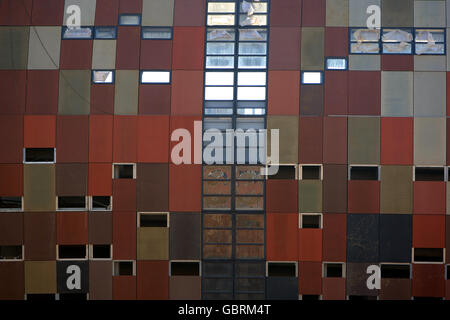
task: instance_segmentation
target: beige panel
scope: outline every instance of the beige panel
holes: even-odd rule
[[[58,114],[67,115],[87,115],[90,111],[90,99],[91,77],[91,70],[60,70],[59,85]]]
[[[138,228],[137,233],[137,256],[138,260],[169,260],[169,228]]]
[[[28,48],[29,42],[29,27],[0,27],[0,69],[26,69],[27,67]]]
[[[414,118],[414,164],[419,165],[446,165],[446,118]]]
[[[142,26],[172,26],[173,24],[174,0],[143,0],[142,19]]]
[[[349,70],[366,71],[379,71],[381,68],[381,60],[380,55],[349,55]]]
[[[436,56],[428,55],[416,56],[418,55],[414,56],[414,70],[417,71],[446,71],[446,65],[447,61],[446,56],[440,56],[442,55]]]
[[[353,117],[348,119],[348,162],[351,164],[378,164],[380,160],[380,118],[374,117]]]
[[[381,9],[381,0],[349,0],[349,27],[367,27],[367,18],[370,16],[367,13],[367,8],[371,5],[378,5]]]
[[[298,163],[298,138],[299,122],[299,118],[295,116],[267,116],[267,128],[270,129],[279,129],[279,162],[282,164],[294,164]],[[271,133],[269,129],[268,132],[268,155],[271,156]]]
[[[301,43],[301,70],[324,70],[324,28],[317,28],[305,27],[302,28]]]
[[[24,211],[56,211],[55,179],[55,165],[37,164],[26,164],[24,167]]]
[[[93,45],[92,69],[115,69],[116,59],[116,40],[94,40]]]
[[[125,115],[136,115],[138,108],[139,75],[139,70],[117,70],[116,73],[115,91],[114,110],[114,114]]]
[[[58,69],[59,67],[60,54],[61,36],[61,27],[34,27],[30,29],[29,51],[28,56],[28,69]]]
[[[25,261],[25,293],[30,294],[48,294],[57,293],[56,263],[56,261]]]
[[[348,26],[349,14],[349,0],[326,0],[326,27],[344,27]]]
[[[381,169],[380,213],[385,213],[412,214],[413,208],[413,170],[411,166],[382,166]]]
[[[446,27],[446,5],[445,1],[415,1],[414,6],[414,27],[434,27],[438,28],[442,27]]]

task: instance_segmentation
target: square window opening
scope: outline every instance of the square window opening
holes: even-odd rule
[[[170,264],[171,276],[199,276],[200,274],[200,262],[194,261],[190,262],[186,261],[171,261]]]
[[[387,264],[382,264],[384,265],[381,265],[381,278],[405,279],[410,279],[411,270],[410,269],[410,265]]]
[[[133,164],[114,164],[114,179],[134,179],[135,177],[135,165]]]
[[[58,196],[57,198],[58,210],[82,210],[86,209],[86,197],[84,196]]]
[[[320,214],[301,214],[301,228],[308,229],[321,229],[322,227],[322,215]]]
[[[373,180],[377,181],[379,178],[379,167],[375,166],[351,166],[350,169],[350,180]]]
[[[0,260],[22,260],[23,258],[23,249],[22,245],[1,245],[0,248]]]
[[[267,275],[269,276],[267,277],[297,277],[297,268],[296,263],[284,262],[268,262],[267,265],[268,271]]]
[[[24,157],[25,157],[24,162],[25,163],[54,163],[55,161],[55,149],[53,148],[25,148]]]
[[[445,171],[444,167],[415,167],[415,181],[445,181]]]
[[[443,263],[444,257],[444,249],[440,248],[413,248],[414,263],[415,262],[419,262],[438,263]]]
[[[140,213],[139,216],[139,227],[148,227],[167,228],[168,226],[168,214],[166,213],[154,214],[156,213]]]
[[[337,263],[325,263],[324,268],[324,277],[327,278],[342,278],[343,276],[343,264]]]
[[[86,251],[86,246],[84,245],[58,245],[58,259],[62,260],[63,259],[85,259],[87,258]]]
[[[114,276],[133,276],[135,272],[134,273],[135,269],[134,261],[115,261],[114,264]]]
[[[111,196],[92,196],[92,207],[91,205],[92,210],[102,210],[109,211],[112,209],[111,204]]]

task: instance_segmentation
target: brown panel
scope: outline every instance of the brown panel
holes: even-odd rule
[[[112,300],[112,261],[89,261],[89,300]]]
[[[87,195],[88,191],[87,185],[88,177],[88,164],[73,164],[56,164],[56,196],[82,196]]]
[[[332,57],[344,57],[348,56],[348,29],[340,27],[325,27],[325,56]]]
[[[102,26],[100,25],[108,26],[115,25],[117,22],[118,16],[119,0],[96,0],[95,23],[96,26]]]
[[[137,292],[136,289],[137,285],[135,276],[114,276],[113,279],[113,300],[135,300]]]
[[[0,262],[0,283],[2,284],[0,287],[0,300],[23,300],[25,291],[24,274],[24,262]]]
[[[152,70],[170,70],[172,66],[172,41],[168,40],[141,40],[140,65],[140,69],[143,70],[147,69]]]
[[[113,212],[113,258],[116,260],[135,260],[136,258],[136,214],[135,212]]]
[[[23,213],[11,213],[0,213],[0,245],[23,245]]]
[[[0,114],[23,114],[25,110],[26,84],[26,70],[0,70]]]
[[[345,300],[346,298],[346,279],[344,278],[325,278],[323,279],[322,280],[323,286],[322,291],[323,289],[322,299],[325,300]]]
[[[300,72],[296,71],[269,71],[268,78],[268,115],[299,115],[299,97],[300,93],[299,89],[300,83]]]
[[[171,100],[171,85],[153,84],[144,84],[139,86],[139,114],[162,115],[166,115],[170,114]]]
[[[341,214],[332,213],[328,214],[323,214],[323,260],[333,262],[346,261],[346,233],[347,223],[346,214]]]
[[[32,9],[32,0],[21,1],[11,0],[5,0],[0,3],[0,25],[29,25],[31,20],[30,14]]]
[[[411,300],[411,279],[392,279],[382,278],[381,281],[380,300]]]
[[[57,243],[60,245],[67,245],[88,244],[88,219],[87,212],[57,212]]]
[[[168,211],[168,189],[169,177],[168,164],[163,164],[139,163],[137,166],[137,211],[143,211],[164,212]]]
[[[57,129],[56,148],[57,152],[56,156],[57,162],[83,163],[88,162],[89,130],[89,121],[88,116],[57,116]]]
[[[116,66],[116,69],[139,69],[139,64],[140,42],[141,42],[140,35],[140,27],[124,26],[119,26],[117,32]]]
[[[90,212],[88,216],[89,222],[88,227],[89,225],[89,244],[112,244],[112,214],[108,212],[109,213],[99,212]]]
[[[23,164],[0,164],[0,195],[5,196],[19,196],[23,195]]]
[[[12,116],[0,115],[0,135],[2,138],[0,141],[0,148],[3,152],[0,152],[0,163],[22,163],[23,161],[22,157],[23,151],[23,116]],[[0,114],[1,112],[1,106],[0,108]]]
[[[444,297],[445,295],[444,265],[430,264],[413,264],[413,271],[412,292],[413,297]]]
[[[324,100],[324,87],[321,85],[302,85],[300,89],[301,94],[300,95],[300,115],[309,116],[320,116],[323,114]]]
[[[176,0],[174,8],[174,26],[204,26],[205,8],[205,1],[201,0]]]
[[[196,260],[201,258],[201,215],[197,213],[184,213],[178,214],[172,213],[170,216],[170,260]]]
[[[173,276],[175,277],[170,277],[169,282],[169,300],[201,300],[201,277],[187,276]]]
[[[99,85],[91,85],[90,103],[91,107],[91,114],[113,114],[114,106],[114,102],[115,86],[113,85],[97,84]]]
[[[325,117],[324,120],[323,157],[324,163],[333,164],[347,164],[347,118],[333,118]]]
[[[305,164],[318,163],[322,163],[322,151],[323,129],[323,118],[317,117],[300,117],[299,128],[299,162]]]
[[[24,215],[24,242],[26,250],[25,256],[26,260],[56,260],[56,213],[32,212],[26,212]]]
[[[383,71],[413,71],[414,69],[414,55],[391,55],[387,54],[385,55],[381,55],[381,66]]]
[[[322,262],[299,262],[299,294],[305,294],[320,295],[322,292]]]
[[[173,63],[172,68],[175,70],[203,70],[204,46],[204,35],[205,31],[203,27],[173,27]]]
[[[377,71],[349,71],[349,114],[358,115],[380,115],[381,107],[381,73]]]
[[[155,300],[167,300],[169,297],[169,281],[168,261],[137,261],[137,298],[140,300],[148,300],[146,299]]]
[[[325,75],[324,86],[325,89],[324,94],[324,111],[325,115],[346,115],[348,112],[348,72],[338,71],[325,71]]]
[[[26,110],[26,114],[56,114],[58,107],[59,77],[59,70],[29,70],[27,74],[27,87]]]
[[[325,26],[325,10],[326,0],[303,0],[302,13],[302,26],[314,27],[315,26]]]
[[[61,26],[64,14],[64,2],[59,0],[33,0],[32,21],[32,25],[36,25],[53,26],[51,25]]]
[[[297,193],[298,184],[296,180],[268,180],[266,184],[267,190],[266,199],[267,211],[275,213],[294,213],[298,212],[298,191]]]
[[[301,35],[300,28],[288,27],[290,28],[270,27],[269,60],[269,70],[300,70],[300,49]]]
[[[301,25],[302,0],[292,0],[288,1],[272,1],[270,9],[270,25],[274,27],[299,26]]]
[[[136,180],[122,179],[117,180],[113,180],[113,205],[114,211],[136,211]]]
[[[366,263],[349,263],[346,265],[347,277],[346,275],[347,281],[347,296],[353,295],[360,296],[377,296],[379,290],[371,290],[367,288],[367,278],[368,280],[367,267],[372,264]]]
[[[450,261],[450,216],[447,215],[446,218],[446,249],[446,263],[449,263]]]
[[[60,69],[91,69],[92,65],[93,40],[76,40],[71,39],[71,40],[61,40],[60,65]]]
[[[119,0],[119,12],[120,14],[127,13],[133,13],[131,14],[137,13],[141,13],[142,11],[142,0]]]
[[[324,165],[323,172],[324,170],[323,191],[323,208],[324,212],[347,212],[347,165]]]

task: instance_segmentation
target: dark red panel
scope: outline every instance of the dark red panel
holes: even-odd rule
[[[346,165],[324,165],[323,170],[323,174],[324,178],[323,183],[323,212],[347,212],[347,178],[348,174]]]
[[[323,287],[322,291],[323,289],[322,299],[325,300],[345,300],[346,298],[346,279],[344,278],[324,278],[323,280],[322,278]]]
[[[172,67],[172,41],[166,40],[142,40],[140,48],[140,69],[159,70],[170,70]]]
[[[119,11],[121,14],[126,13],[141,13],[142,11],[142,0],[119,0]]]
[[[396,55],[384,54],[386,55],[381,55],[381,67],[383,71],[414,71],[414,55]]]
[[[60,65],[60,69],[91,69],[92,62],[93,40],[61,40]]]
[[[300,117],[299,128],[299,162],[305,164],[322,163],[322,151],[323,129],[323,118],[319,117]]]
[[[27,83],[26,106],[26,114],[56,114],[58,107],[59,70],[29,70],[27,74]]]
[[[295,180],[267,180],[266,187],[266,203],[268,212],[279,213],[294,213],[298,212],[298,194],[297,190],[298,186],[298,182]]]
[[[174,26],[203,26],[205,17],[205,1],[201,0],[176,0],[174,8]]]
[[[113,162],[136,162],[137,156],[137,144],[136,140],[137,134],[137,116],[115,116],[114,119],[113,142]]]
[[[348,57],[348,28],[336,27],[325,27],[325,56],[332,57]]]
[[[115,211],[136,211],[136,179],[114,179],[113,182],[113,207]]]
[[[388,165],[411,165],[413,162],[413,127],[414,123],[412,118],[383,117],[381,120],[381,164]]]
[[[89,195],[112,195],[112,163],[90,163],[89,166],[88,192]]]
[[[114,110],[114,104],[115,86],[111,84],[112,85],[108,85],[103,84],[99,85],[91,85],[90,103],[91,107],[91,114],[113,114]]]
[[[23,300],[25,296],[25,291],[24,262],[0,262],[0,283],[3,283],[0,287],[0,300]]]
[[[322,262],[299,262],[299,294],[314,295],[320,295],[322,292]]]
[[[182,115],[186,116],[191,115],[202,115],[203,97],[203,71],[189,71],[179,70],[172,72],[171,109],[171,115]]]
[[[414,181],[414,214],[445,214],[446,210],[446,182],[426,181]]]
[[[272,261],[298,261],[297,235],[298,231],[298,213],[289,213],[285,214],[281,213],[267,213],[266,232],[266,259]]]
[[[356,115],[380,115],[381,87],[381,73],[378,71],[349,71],[349,114]]]
[[[5,0],[0,2],[0,25],[30,25],[32,8],[33,0],[25,0],[21,1],[13,0]]]
[[[64,1],[58,0],[33,0],[32,21],[32,25],[41,26],[60,26],[63,24],[64,8]]]
[[[172,66],[174,70],[203,70],[204,54],[204,33],[205,31],[203,27],[174,27],[173,32],[173,64]]]
[[[89,118],[89,162],[107,162],[111,163],[112,161],[113,120],[113,116],[107,115],[91,115]]]
[[[325,0],[303,0],[302,15],[302,27],[319,27],[325,25],[325,16],[326,12],[325,8],[326,2]]]
[[[137,292],[136,287],[136,276],[114,276],[113,279],[113,300],[136,300],[136,296]]]
[[[54,148],[56,145],[56,116],[51,115],[47,116],[24,116],[24,148]]]
[[[293,26],[300,27],[301,23],[302,9],[302,0],[293,0],[289,1],[275,1],[271,2],[270,7],[270,25],[274,27],[286,27]]]
[[[348,182],[348,213],[380,213],[380,181],[360,181],[354,180]]]
[[[116,25],[118,21],[119,0],[97,0],[96,2],[95,21],[95,25],[102,25],[107,26]]]
[[[428,264],[413,264],[412,296],[419,297],[444,297],[445,295],[444,265]]]
[[[269,71],[268,78],[268,115],[299,115],[300,75],[300,71]]]
[[[269,70],[300,70],[300,53],[301,33],[300,28],[290,27],[270,27],[269,54]]]
[[[137,144],[137,161],[140,163],[168,163],[169,151],[169,116],[140,116],[138,119]]]
[[[56,260],[56,213],[38,212],[26,212],[24,215],[24,231],[25,257],[26,260],[34,260],[41,261]]]
[[[0,137],[3,137],[0,140],[0,163],[22,163],[23,161],[23,116],[5,115],[0,115]]]
[[[197,212],[201,210],[201,165],[178,165],[170,164],[169,169],[169,211],[182,212]]]
[[[136,260],[136,212],[119,212],[113,211],[113,260]]]
[[[333,164],[345,164],[347,161],[347,118],[334,118],[324,117],[324,127],[323,150],[323,157],[324,163]]]
[[[446,245],[446,263],[449,263],[450,261],[450,250],[447,249],[448,248],[450,248],[450,217],[448,214],[446,217]],[[450,292],[449,293],[450,295]]]
[[[0,114],[23,114],[25,111],[26,85],[26,70],[0,70]]]
[[[119,26],[117,32],[118,30],[117,38],[116,61],[116,69],[139,69],[140,40],[140,27],[126,26]]]
[[[171,85],[155,84],[143,84],[139,86],[139,115],[146,115],[150,114],[157,115],[170,115],[171,97]]]
[[[23,164],[0,164],[0,196],[23,196]]]
[[[298,236],[299,260],[301,261],[318,262],[322,261],[322,229],[299,229]]]
[[[418,248],[445,248],[445,215],[413,215],[413,247]]]
[[[57,162],[88,162],[89,127],[89,121],[88,116],[58,116],[57,121],[56,156]]]
[[[57,244],[62,245],[75,245],[88,244],[88,217],[87,212],[57,212]]]
[[[348,72],[338,71],[325,71],[324,92],[324,103],[325,115],[346,115],[348,112]]]
[[[332,213],[328,214],[323,214],[323,261],[338,262],[346,261],[346,227],[347,229],[346,214],[341,214]]]
[[[137,298],[140,300],[167,300],[169,297],[169,270],[168,261],[137,261]]]

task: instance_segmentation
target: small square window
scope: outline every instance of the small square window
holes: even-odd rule
[[[86,208],[86,197],[84,196],[58,196],[57,199],[58,210],[85,210]]]
[[[111,245],[109,244],[101,245],[103,244],[93,244],[95,245],[91,245],[91,258],[94,259],[111,259]]]
[[[171,73],[168,71],[145,71],[141,72],[141,83],[146,84],[169,84],[171,80]]]
[[[24,163],[55,163],[55,148],[25,148],[24,151]]]
[[[169,225],[169,218],[167,213],[139,213],[139,222],[138,226],[141,227],[146,227],[146,228],[150,227],[167,228]]]
[[[350,37],[350,53],[355,54],[380,54],[380,42],[381,34],[379,29],[370,29],[353,28],[349,29]]]
[[[114,164],[113,167],[114,168],[113,175],[114,179],[135,179],[136,173],[135,175],[136,169],[135,164]]]
[[[323,72],[302,72],[301,81],[302,84],[312,84],[314,85],[323,84]]]
[[[332,58],[328,57],[327,59],[326,57],[326,70],[346,70],[348,69],[348,65],[347,58]]]
[[[106,70],[102,71],[98,70],[93,70],[92,73],[92,83],[97,84],[110,84],[114,83],[114,78],[115,72],[112,70]]]
[[[114,264],[114,270],[113,275],[116,276],[131,276],[135,275],[135,262],[133,261],[115,261]]]
[[[300,165],[300,180],[322,180],[322,166],[320,165]]]
[[[381,278],[403,279],[410,279],[410,275],[411,273],[409,264],[385,264],[381,265]]]
[[[98,211],[109,211],[112,209],[111,202],[111,196],[92,196],[91,201],[91,210]]]
[[[171,261],[170,264],[170,275],[173,276],[199,276],[200,274],[200,262],[196,261]]]
[[[350,166],[350,180],[372,180],[376,181],[379,180],[379,167],[377,166]]]
[[[383,54],[412,54],[412,49],[413,33],[411,29],[383,29],[382,34],[382,46]]]
[[[324,278],[339,278],[343,277],[344,271],[343,273],[344,265],[341,263],[324,263]]]
[[[445,55],[446,51],[445,45],[446,33],[445,29],[415,29],[415,55]]]
[[[3,260],[22,260],[23,258],[23,249],[22,245],[0,245],[0,261]]]
[[[117,31],[116,27],[105,27],[101,26],[103,27],[95,27],[95,39],[116,39],[117,37]]]
[[[0,196],[0,211],[21,211],[22,209],[22,197],[2,196]]]
[[[62,260],[63,259],[87,259],[86,245],[58,245],[58,259]]]
[[[142,31],[141,38],[145,40],[168,40],[172,39],[172,28],[168,27],[167,28],[155,27],[143,27],[141,33]]]
[[[420,262],[425,263],[443,263],[444,259],[444,249],[442,248],[413,248],[413,262],[418,263]]]
[[[293,262],[267,262],[267,276],[270,277],[297,277],[297,263]]]
[[[79,27],[73,28],[63,27],[62,30],[62,39],[68,40],[69,39],[92,39],[93,37],[93,31],[92,27]]]
[[[322,227],[322,215],[320,214],[307,214],[304,213],[300,214],[301,223],[300,227],[306,229],[321,229]]]
[[[119,25],[130,26],[140,26],[141,24],[141,15],[139,14],[123,14],[119,16]]]

